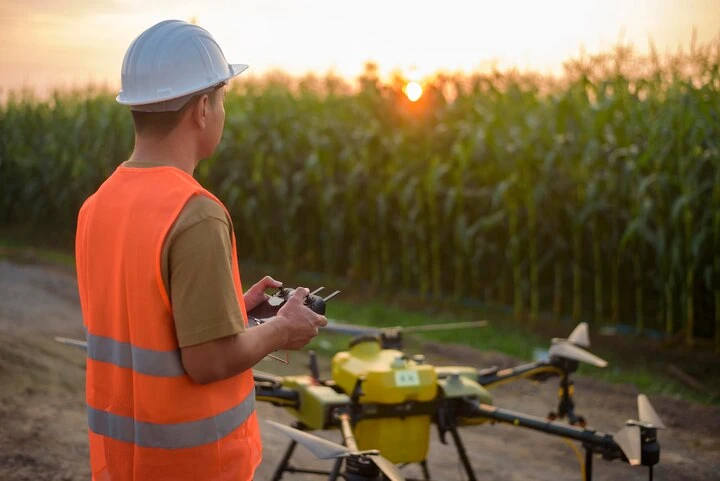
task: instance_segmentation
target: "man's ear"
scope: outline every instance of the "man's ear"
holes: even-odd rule
[[[199,126],[201,130],[205,129],[208,118],[210,111],[210,102],[209,98],[207,94],[203,94],[196,102],[192,114],[194,122]]]

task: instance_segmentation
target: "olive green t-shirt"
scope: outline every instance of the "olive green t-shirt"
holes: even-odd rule
[[[192,197],[184,207],[166,236],[161,255],[161,266],[163,281],[170,298],[179,346],[184,347],[199,344],[235,334],[245,329],[234,285],[232,270],[232,223],[222,206],[210,198],[201,195]],[[164,166],[154,162],[127,161],[122,164],[127,167],[140,168]]]

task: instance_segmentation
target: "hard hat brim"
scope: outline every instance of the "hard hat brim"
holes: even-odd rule
[[[206,89],[210,85],[197,88],[191,88],[186,91],[173,93],[163,97],[158,97],[151,100],[128,100],[123,98],[123,93],[122,91],[117,95],[116,100],[119,104],[130,107],[137,106],[159,103],[181,98]],[[230,75],[226,78],[219,79],[215,84],[220,84],[228,81],[237,76],[249,68],[249,65],[245,64],[229,64]]]
[[[249,65],[245,64],[230,64],[232,75],[230,78],[232,78],[240,74],[249,68]]]

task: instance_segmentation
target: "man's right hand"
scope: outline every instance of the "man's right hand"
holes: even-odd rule
[[[305,288],[297,288],[291,298],[286,301],[275,317],[260,325],[233,335],[197,345],[181,348],[182,361],[186,372],[197,383],[204,384],[224,379],[238,374],[252,367],[273,351],[286,349],[291,350],[303,348],[314,337],[318,334],[318,328],[327,325],[326,316],[319,315],[304,305],[304,300],[310,291]]]
[[[276,324],[284,335],[284,341],[280,349],[285,349],[289,350],[300,349],[310,342],[312,338],[318,335],[318,328],[323,327],[327,325],[327,320],[325,316],[316,313],[304,305],[304,300],[310,291],[306,288],[298,287],[290,298],[284,304],[279,310],[277,316],[272,322]]]

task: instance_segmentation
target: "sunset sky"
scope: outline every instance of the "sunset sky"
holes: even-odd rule
[[[650,37],[661,51],[689,46],[694,26],[699,42],[709,41],[720,33],[720,0],[486,0],[363,0],[240,0],[231,2],[216,0],[189,1],[167,0],[0,0],[0,89],[7,90],[29,85],[40,92],[54,85],[66,86],[105,82],[114,88],[119,84],[120,65],[127,46],[144,29],[161,20],[171,18],[189,20],[194,17],[217,38],[229,61],[249,64],[254,75],[275,67],[294,74],[313,71],[322,73],[332,68],[338,74],[353,77],[360,72],[365,61],[376,61],[384,74],[395,68],[407,71],[413,67],[418,75],[427,75],[440,69],[469,71],[496,61],[499,65],[558,72],[563,60],[578,53],[582,45],[589,53],[608,48],[621,38],[646,52]]]

